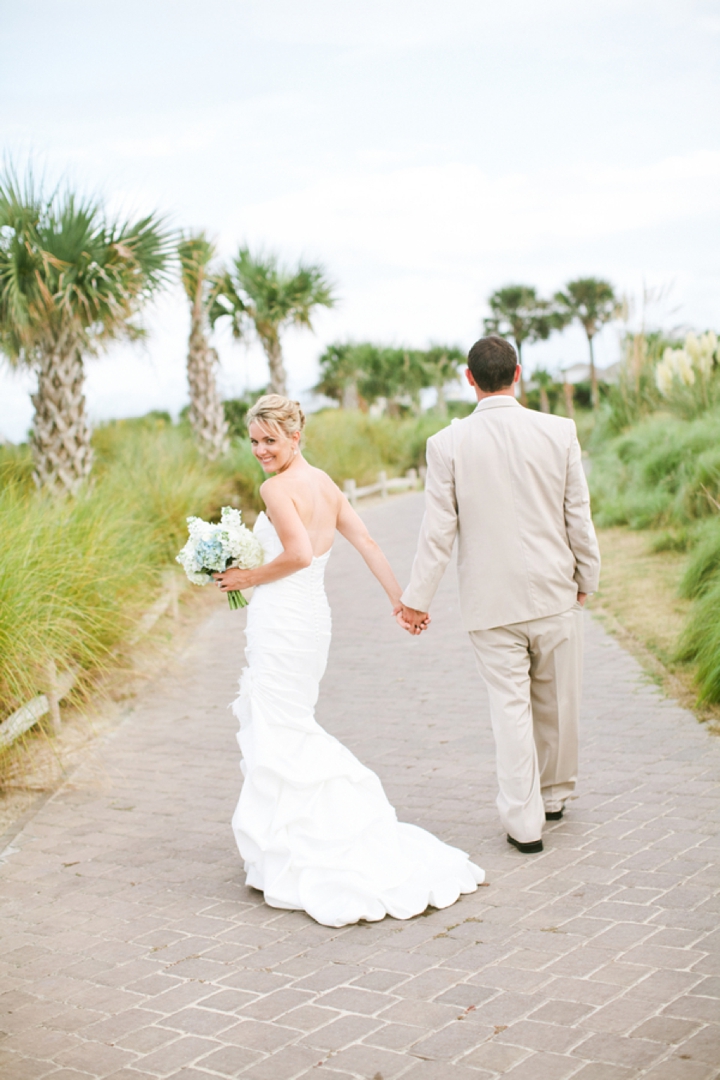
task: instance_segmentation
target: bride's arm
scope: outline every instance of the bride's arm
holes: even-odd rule
[[[402,590],[386,557],[379,546],[370,535],[365,524],[349,503],[345,496],[339,493],[341,502],[337,520],[337,529],[360,553],[371,571],[385,591],[394,609],[398,607]]]
[[[287,493],[271,479],[262,484],[261,493],[271,517],[272,523],[284,548],[276,558],[261,566],[250,570],[231,568],[220,574],[213,575],[220,585],[222,591],[244,589],[278,580],[310,565],[313,558],[312,546],[307,531],[303,525],[292,500]]]

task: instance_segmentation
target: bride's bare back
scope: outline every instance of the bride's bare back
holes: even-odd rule
[[[307,462],[300,451],[301,432],[304,418],[298,404],[278,395],[270,395],[261,399],[249,414],[249,433],[253,453],[270,477],[259,489],[283,549],[277,557],[260,567],[249,570],[233,568],[215,576],[221,589],[244,589],[269,583],[300,571],[331,549],[336,529],[357,549],[387,594],[397,615],[400,610],[401,589],[384,554],[370,535],[364,523],[328,475]],[[413,633],[420,632],[419,628],[411,628],[397,616],[400,624]]]
[[[318,557],[331,548],[342,510],[344,499],[336,485],[325,472],[310,465],[302,456],[298,455],[287,469],[266,481],[260,489],[269,511],[269,517],[278,528],[269,505],[273,503],[277,514],[278,500],[288,500],[292,505],[309,538],[313,556]]]

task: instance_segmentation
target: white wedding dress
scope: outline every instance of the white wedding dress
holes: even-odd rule
[[[246,657],[248,664],[240,678],[240,693],[232,707],[241,724],[239,734],[244,782],[232,825],[250,886],[263,891],[267,904],[276,908],[304,910],[319,923],[334,927],[391,916],[403,920],[423,912],[428,905],[445,908],[483,881],[485,875],[461,850],[447,845],[416,825],[399,823],[377,776],[317,724],[313,713],[330,646],[331,616],[324,588],[324,572],[330,556],[328,551],[305,569],[273,583],[257,587],[248,608]],[[269,562],[283,550],[270,519],[261,512],[254,529]]]

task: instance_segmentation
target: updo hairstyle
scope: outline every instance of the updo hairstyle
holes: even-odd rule
[[[289,399],[279,394],[268,394],[259,398],[246,414],[246,422],[248,429],[253,422],[257,422],[275,433],[281,433],[290,438],[297,432],[302,432],[305,424],[305,416],[298,402]]]

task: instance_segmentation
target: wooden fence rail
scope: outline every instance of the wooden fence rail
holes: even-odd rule
[[[388,478],[385,471],[379,472],[377,483],[358,487],[354,479],[345,480],[343,490],[352,506],[356,506],[359,499],[376,495],[386,498],[391,491],[411,490],[423,486],[426,469],[422,468],[418,470],[410,468],[404,477]]]
[[[15,711],[0,724],[0,749],[10,745],[49,713],[53,735],[61,730],[60,702],[65,698],[76,683],[79,673],[79,668],[72,668],[58,674],[55,661],[51,660],[45,670],[45,693],[38,695]],[[135,644],[145,635],[169,608],[174,619],[178,617],[178,593],[184,580],[175,570],[169,570],[163,576],[163,592],[139,621],[130,643]]]

